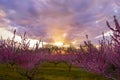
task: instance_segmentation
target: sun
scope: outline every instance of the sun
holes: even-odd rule
[[[63,42],[56,42],[52,44],[59,47],[61,47],[63,46]]]

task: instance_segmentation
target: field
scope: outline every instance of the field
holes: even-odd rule
[[[109,80],[107,79],[106,79],[101,76],[96,75],[91,73],[88,73],[82,69],[79,69],[75,67],[72,67],[72,68],[71,72],[68,71],[68,67],[63,63],[57,64],[59,65],[55,65],[52,63],[45,63],[41,66],[40,67],[38,73],[35,77],[34,80]],[[27,80],[26,78],[18,74],[17,72],[10,69],[8,69],[8,67],[6,65],[2,64],[0,66],[0,80]]]

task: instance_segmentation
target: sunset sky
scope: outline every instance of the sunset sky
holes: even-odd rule
[[[18,30],[17,31],[17,37],[25,32],[27,32],[27,36],[31,39],[37,40],[41,39],[45,42],[49,43],[50,42],[55,42],[72,43],[76,45],[84,41],[85,39],[85,35],[87,34],[89,35],[89,39],[93,41],[94,42],[99,39],[100,39],[102,31],[106,33],[106,36],[108,36],[110,31],[109,30],[106,25],[106,20],[107,20],[113,25],[112,23],[113,19],[113,15],[116,15],[119,21],[120,15],[120,0],[0,0],[0,35],[4,36],[2,37],[7,37],[11,35],[14,29]]]

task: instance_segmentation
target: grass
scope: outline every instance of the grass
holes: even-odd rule
[[[39,73],[36,75],[34,80],[109,80],[107,79],[106,79],[101,76],[94,74],[86,72],[82,69],[79,69],[75,67],[72,67],[72,69],[70,73],[68,70],[67,64],[66,66],[64,63],[59,64],[56,66],[52,63],[45,63],[43,64],[42,65],[38,71]],[[0,67],[0,80],[27,80],[26,78],[20,75],[16,72],[7,68],[6,65],[1,64]]]

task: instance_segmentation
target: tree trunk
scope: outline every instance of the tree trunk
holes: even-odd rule
[[[28,76],[27,79],[29,80],[33,80],[33,77]]]
[[[70,63],[69,68],[69,72],[71,72],[72,65]]]

